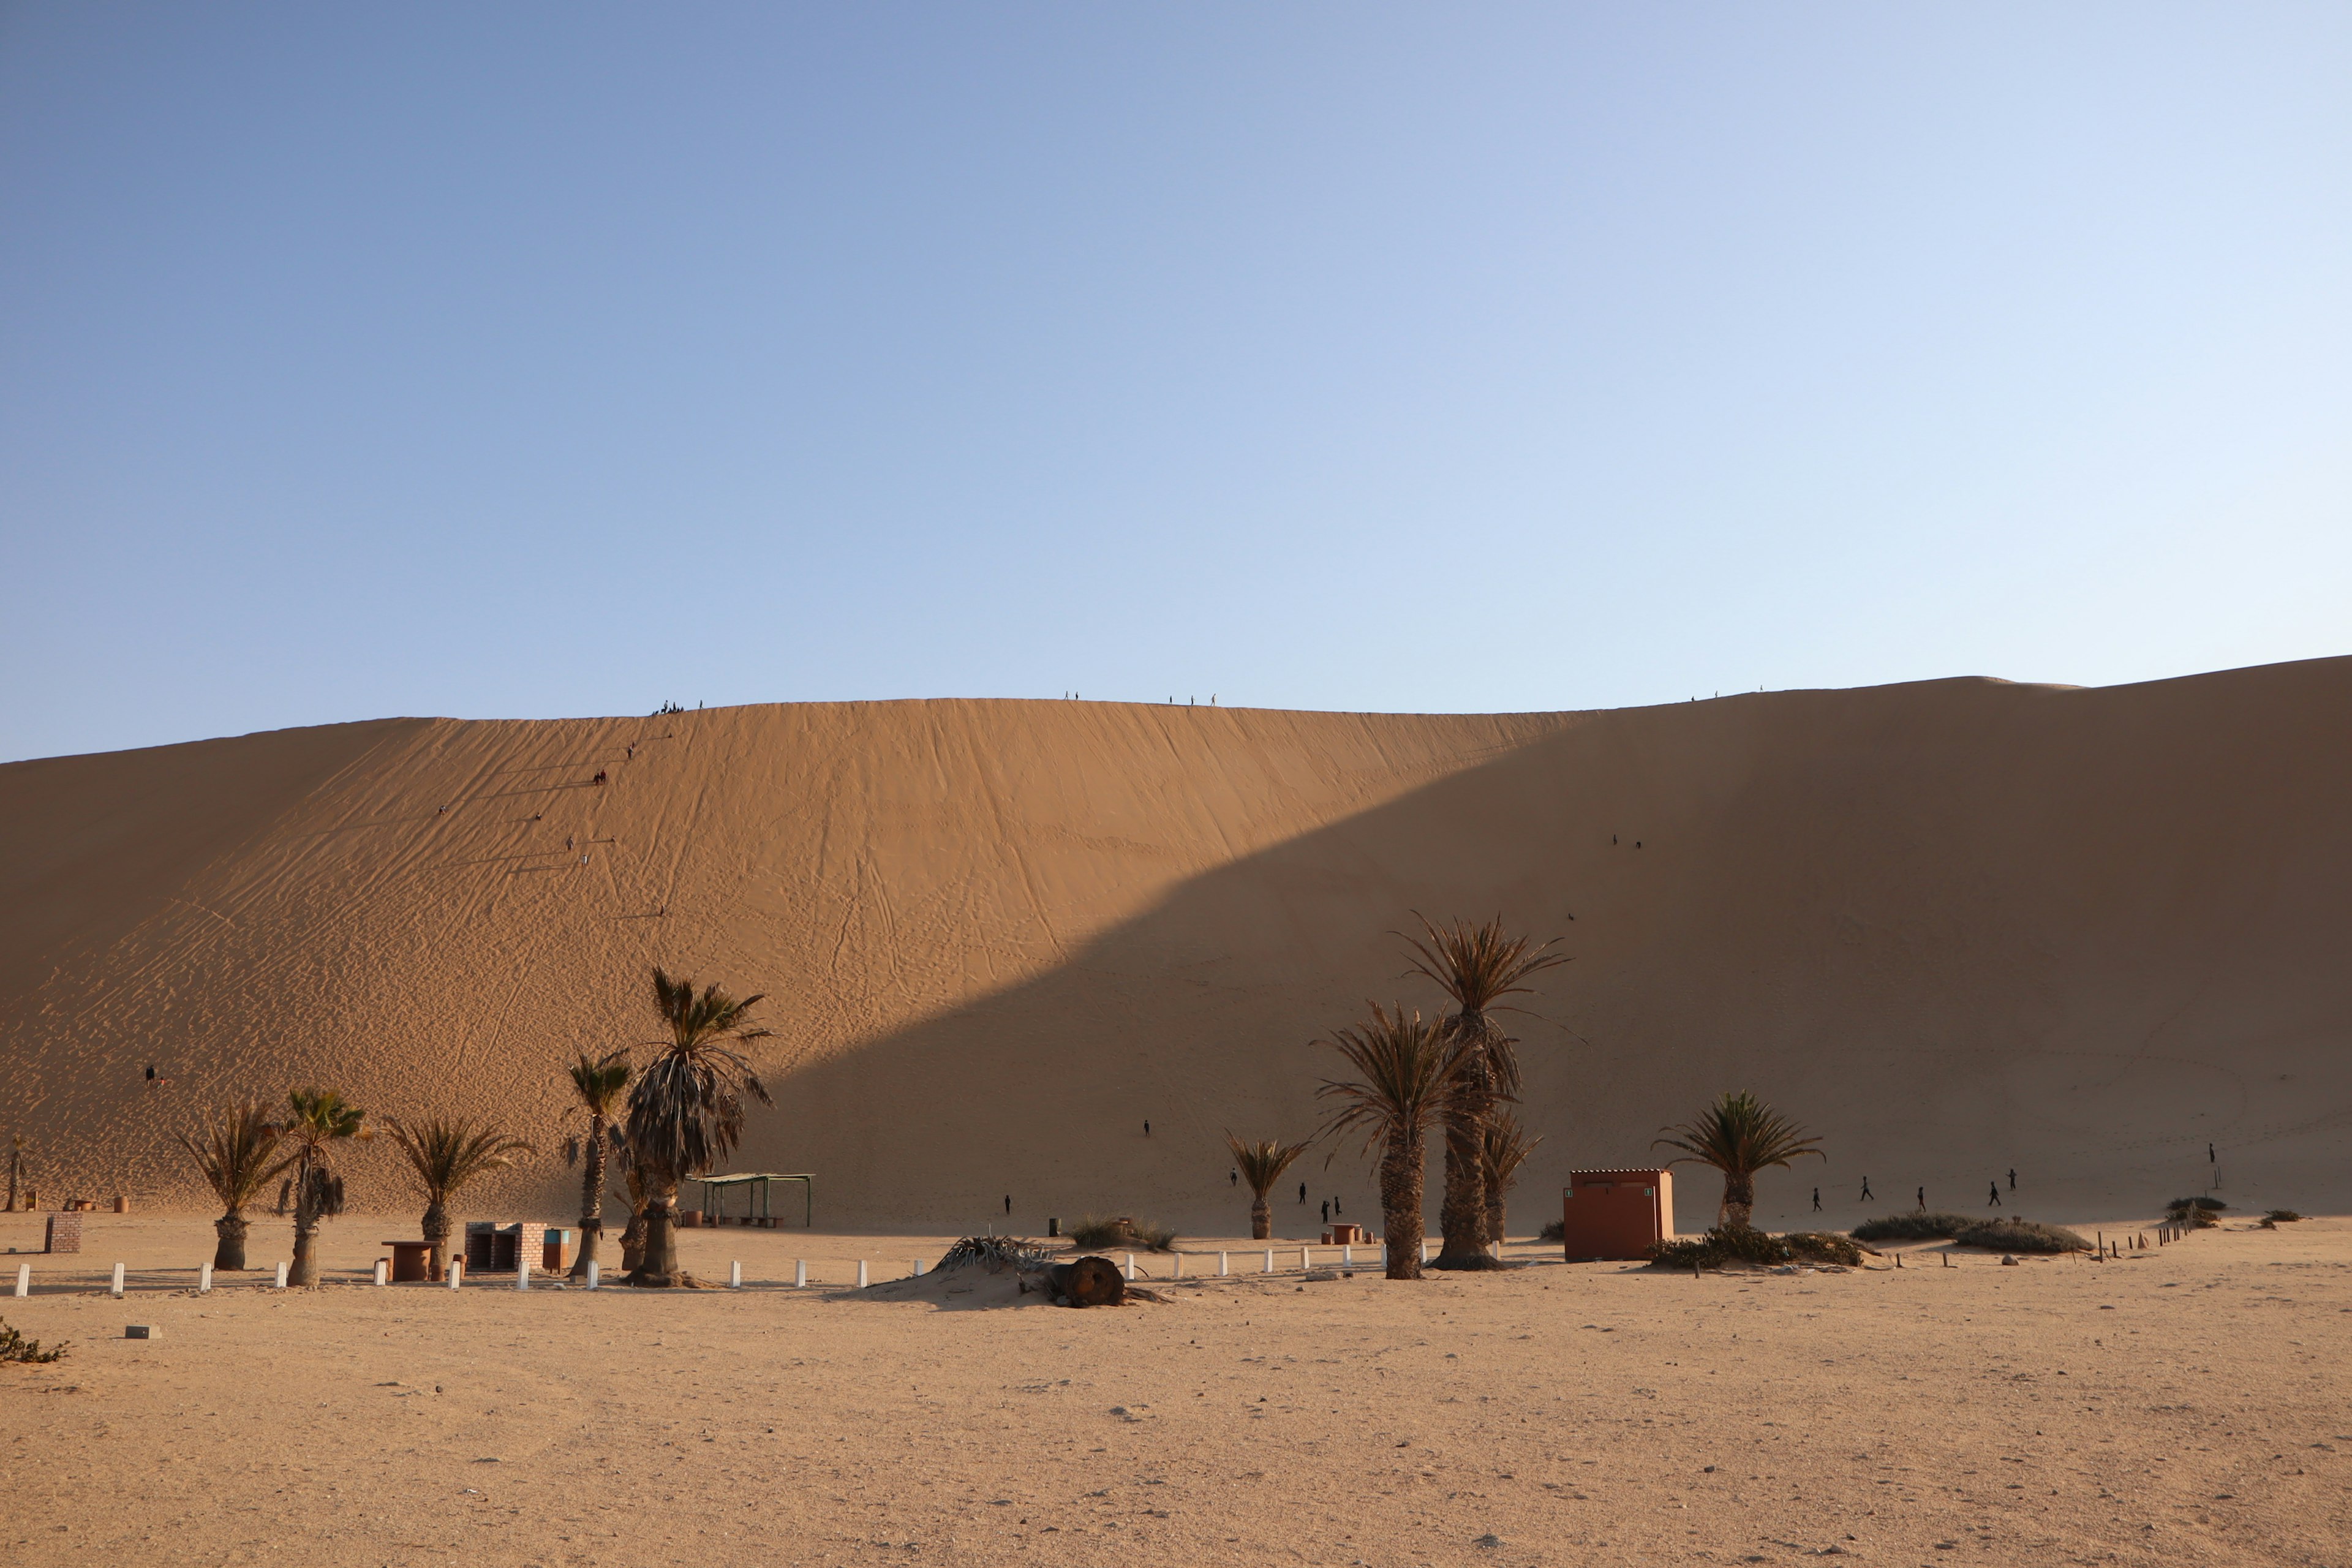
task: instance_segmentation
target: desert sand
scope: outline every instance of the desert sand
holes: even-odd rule
[[[31,1568],[111,1562],[681,1565],[902,1563],[1779,1563],[1833,1554],[1867,1563],[2340,1564],[2352,1533],[2352,1222],[2207,1232],[2122,1262],[2027,1261],[1909,1250],[1902,1271],[1676,1276],[1624,1265],[1559,1265],[1412,1283],[1286,1276],[1161,1286],[1171,1304],[1076,1311],[1037,1306],[956,1310],[947,1294],[788,1288],[796,1255],[838,1283],[867,1255],[878,1280],[945,1238],[699,1230],[683,1238],[688,1264],[721,1279],[741,1259],[747,1289],[685,1293],[342,1285],[282,1294],[244,1279],[199,1299],[184,1288],[211,1236],[203,1219],[99,1215],[81,1267],[37,1258],[37,1294],[0,1308],[36,1336],[75,1342],[61,1363],[0,1370],[8,1504],[0,1555]],[[349,1217],[328,1226],[331,1278],[358,1279],[382,1225]],[[255,1262],[285,1256],[286,1226],[257,1224]],[[101,1293],[114,1258],[132,1266],[125,1300]],[[11,1244],[37,1235],[22,1215],[0,1222]]]
[[[649,965],[766,994],[775,1110],[755,1112],[737,1168],[814,1172],[820,1223],[874,1230],[1042,1229],[1049,1215],[1134,1211],[1203,1234],[1239,1226],[1221,1135],[1300,1136],[1315,1124],[1312,1089],[1335,1058],[1309,1042],[1375,997],[1435,1003],[1401,975],[1410,911],[1503,918],[1570,952],[1519,1019],[1536,1152],[1517,1202],[1548,1208],[1570,1167],[1648,1163],[1650,1138],[1722,1088],[1753,1088],[1825,1136],[1829,1160],[1765,1189],[1760,1223],[1853,1222],[1865,1176],[1881,1205],[1970,1208],[2012,1167],[2032,1217],[2129,1215],[2216,1180],[2236,1206],[2352,1210],[2352,658],[2090,690],[1965,679],[1856,690],[1755,694],[1631,711],[1492,716],[1348,715],[1093,702],[947,701],[741,708],[646,719],[515,722],[390,720],[0,767],[0,1128],[30,1135],[43,1194],[199,1206],[171,1132],[214,1105],[320,1080],[382,1113],[488,1113],[551,1152],[565,1131],[558,1063],[570,1049],[646,1040]],[[479,1213],[570,1214],[572,1177],[550,1156],[472,1195]],[[387,1149],[349,1162],[355,1202],[407,1210]],[[1351,1153],[1301,1174],[1370,1219],[1368,1170]]]

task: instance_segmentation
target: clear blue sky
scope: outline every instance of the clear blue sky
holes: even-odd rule
[[[2352,6],[2321,5],[5,5],[0,22],[0,758],[88,751],[393,713],[541,717],[753,701],[974,695],[1399,710],[1554,709],[1969,674],[2100,684],[2352,649]]]

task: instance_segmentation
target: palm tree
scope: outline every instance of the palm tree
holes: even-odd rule
[[[428,1279],[445,1279],[451,1225],[447,1206],[459,1191],[485,1172],[511,1167],[515,1155],[534,1152],[528,1143],[467,1119],[435,1119],[415,1125],[387,1117],[392,1136],[428,1200],[421,1223],[422,1237],[430,1246]]]
[[[1506,1238],[1506,1204],[1508,1191],[1516,1184],[1518,1171],[1542,1140],[1541,1135],[1529,1137],[1513,1112],[1507,1110],[1497,1111],[1486,1128],[1482,1142],[1488,1236],[1498,1243]]]
[[[617,1151],[622,1156],[623,1183],[628,1203],[630,1218],[621,1237],[622,1267],[625,1272],[633,1272],[642,1266],[650,1183],[646,1168],[631,1155],[624,1135],[617,1142]]]
[[[617,1147],[621,1139],[616,1123],[632,1070],[625,1051],[614,1051],[596,1058],[583,1050],[567,1070],[577,1098],[576,1107],[586,1112],[590,1125],[584,1142],[577,1146],[583,1158],[581,1225],[582,1243],[570,1273],[572,1278],[584,1278],[591,1264],[598,1261],[608,1144]]]
[[[1686,1152],[1669,1164],[1698,1162],[1722,1172],[1725,1183],[1717,1224],[1735,1229],[1751,1228],[1755,1175],[1766,1167],[1789,1167],[1794,1158],[1809,1154],[1825,1158],[1818,1140],[1748,1092],[1727,1092],[1690,1123],[1661,1130],[1669,1135],[1654,1140],[1652,1147],[1667,1146]]]
[[[1271,1212],[1267,1194],[1298,1156],[1307,1149],[1308,1143],[1283,1144],[1267,1140],[1245,1144],[1227,1130],[1225,1137],[1238,1172],[1254,1193],[1250,1213],[1252,1239],[1271,1239]]]
[[[335,1142],[373,1136],[362,1125],[365,1110],[349,1103],[338,1090],[313,1089],[290,1090],[291,1117],[282,1129],[282,1136],[293,1144],[295,1242],[289,1284],[306,1287],[317,1284],[316,1235],[320,1220],[343,1212],[343,1182],[330,1163]]]
[[[735,1000],[712,984],[698,994],[690,979],[671,980],[658,966],[652,972],[656,1005],[671,1036],[630,1089],[627,1141],[634,1160],[645,1165],[650,1189],[643,1258],[627,1278],[631,1285],[663,1287],[691,1283],[677,1263],[674,1220],[677,1190],[684,1180],[712,1170],[738,1145],[743,1126],[742,1093],[773,1103],[746,1058],[734,1045],[769,1037],[770,1031],[751,1026],[749,1015],[762,994]]]
[[[215,1222],[217,1240],[213,1267],[220,1270],[246,1269],[246,1247],[249,1226],[243,1214],[268,1183],[286,1170],[299,1155],[277,1156],[284,1130],[270,1121],[266,1105],[252,1101],[222,1113],[193,1136],[184,1131],[176,1136],[226,1212]]]
[[[1507,936],[1499,917],[1477,926],[1460,920],[1442,929],[1416,912],[1426,940],[1405,939],[1416,958],[1410,970],[1434,982],[1456,1007],[1444,1026],[1463,1054],[1462,1067],[1444,1112],[1446,1157],[1440,1223],[1444,1244],[1434,1268],[1477,1268],[1493,1266],[1486,1245],[1489,1210],[1484,1155],[1485,1131],[1499,1100],[1516,1099],[1520,1077],[1514,1045],[1492,1014],[1519,1009],[1498,1005],[1503,997],[1528,992],[1528,977],[1570,960],[1549,951],[1559,939],[1531,947],[1530,938]]]
[[[1362,1027],[1337,1030],[1328,1041],[1361,1076],[1354,1080],[1325,1080],[1317,1094],[1340,1102],[1317,1136],[1362,1130],[1367,1152],[1376,1145],[1383,1149],[1379,1166],[1387,1279],[1420,1279],[1426,1130],[1446,1106],[1469,1053],[1444,1026],[1398,1007],[1391,1013],[1373,1004],[1370,1019]]]

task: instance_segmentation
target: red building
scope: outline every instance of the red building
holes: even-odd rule
[[[1675,1236],[1671,1172],[1665,1168],[1574,1171],[1563,1196],[1564,1257],[1570,1261],[1597,1259],[1636,1260],[1646,1258],[1653,1245]]]

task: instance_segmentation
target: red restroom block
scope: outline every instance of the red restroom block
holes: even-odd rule
[[[1671,1171],[1647,1168],[1573,1172],[1563,1195],[1564,1258],[1569,1260],[1635,1260],[1646,1258],[1653,1245],[1675,1237]]]

